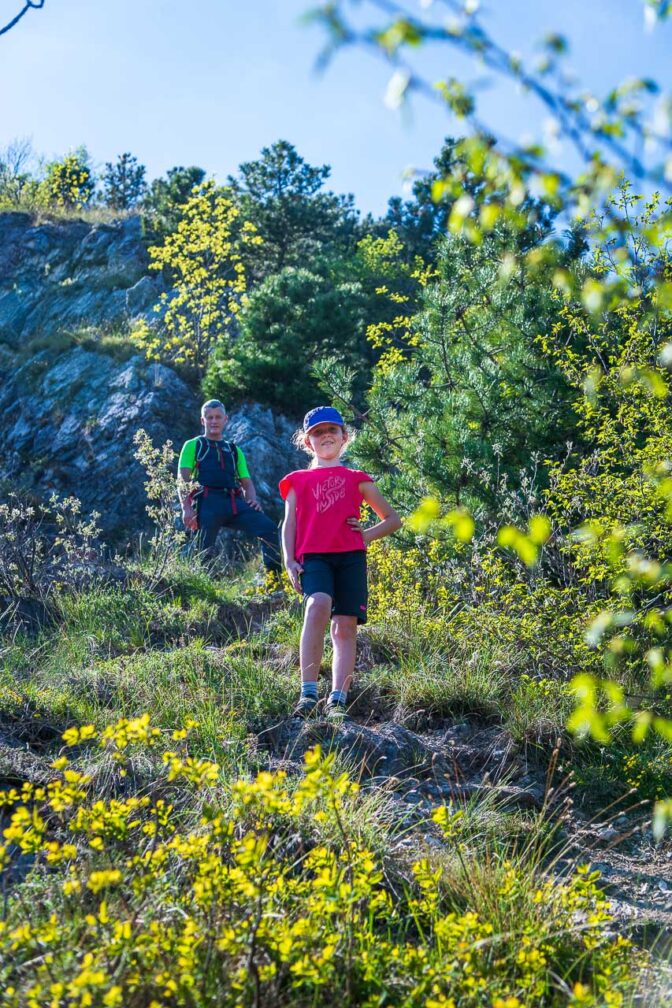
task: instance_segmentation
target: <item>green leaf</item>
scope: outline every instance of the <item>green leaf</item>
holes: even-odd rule
[[[506,525],[499,528],[497,536],[498,545],[504,548],[513,547],[517,537],[519,534],[517,529],[514,526]]]
[[[581,738],[589,735],[597,741],[605,744],[610,741],[610,734],[606,727],[603,716],[593,707],[586,705],[580,705],[570,716],[567,722],[567,729]]]
[[[632,741],[638,744],[644,741],[652,721],[652,714],[648,711],[640,711],[635,718],[632,730]]]
[[[585,633],[585,639],[587,644],[591,647],[598,647],[605,633],[613,624],[613,613],[608,610],[603,610],[592,622]]]
[[[544,44],[546,48],[555,53],[560,54],[565,54],[568,50],[568,43],[566,37],[558,33],[548,33],[544,39]]]
[[[453,180],[446,178],[433,180],[431,187],[431,193],[432,201],[438,203],[444,198],[444,196],[452,194],[454,185]]]
[[[475,523],[473,518],[469,512],[464,509],[454,509],[444,519],[452,528],[456,538],[461,542],[465,543],[470,542],[473,537],[475,530]]]
[[[592,314],[596,314],[600,312],[604,305],[605,299],[605,285],[594,279],[589,279],[584,282],[581,293],[581,299],[586,309]]]
[[[384,100],[386,105],[390,108],[394,110],[398,109],[404,102],[411,80],[409,72],[402,69],[397,69],[393,74],[388,82]]]
[[[455,202],[452,207],[449,219],[449,230],[453,233],[459,233],[463,228],[466,219],[474,208],[474,201],[472,197],[464,192]]]
[[[652,829],[654,839],[658,842],[663,839],[669,822],[672,820],[672,800],[668,799],[656,802],[654,807]]]
[[[436,499],[430,498],[425,498],[407,520],[406,525],[413,531],[424,534],[432,523],[438,519],[440,514],[440,504]]]
[[[652,722],[654,730],[663,738],[667,741],[672,742],[672,722],[671,720],[659,717],[654,717]]]
[[[480,213],[480,222],[484,231],[491,231],[496,224],[501,215],[502,211],[501,207],[497,204],[493,203],[489,203],[482,206]]]
[[[546,515],[533,515],[529,521],[529,538],[536,546],[541,546],[547,542],[551,534],[552,527],[550,521]]]

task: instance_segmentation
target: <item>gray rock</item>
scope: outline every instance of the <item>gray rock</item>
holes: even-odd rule
[[[278,482],[288,471],[306,466],[306,456],[296,451],[291,444],[291,438],[297,426],[284,416],[275,414],[272,410],[251,402],[240,409],[231,412],[225,436],[239,445],[244,452],[259,495],[266,506],[272,505],[276,511],[280,508]]]
[[[79,346],[58,350],[61,333],[81,327],[104,331],[138,317],[151,315],[163,288],[159,277],[150,277],[139,217],[132,217],[109,224],[92,225],[81,220],[35,224],[29,214],[0,213],[0,479],[42,497],[52,492],[80,497],[85,515],[95,510],[101,514],[100,523],[108,540],[122,546],[146,527],[144,472],[133,458],[133,434],[142,426],[158,446],[171,439],[177,453],[183,441],[200,433],[198,398],[174,371],[136,356],[121,362],[107,355]],[[290,445],[293,424],[254,403],[235,411],[227,435],[244,450],[263,506],[276,519],[282,511],[276,483],[285,472],[305,464]],[[21,349],[37,337],[41,340],[27,360]]]
[[[118,541],[128,540],[145,522],[144,472],[133,458],[133,434],[143,426],[157,444],[171,438],[176,443],[189,436],[191,415],[198,409],[195,397],[175,373],[159,365],[148,366],[140,356],[122,364],[107,356],[76,347],[52,359],[46,350],[15,371],[0,372],[0,443],[2,450],[0,477],[43,497],[51,491],[81,498],[84,515],[98,510],[105,533]]]
[[[84,324],[91,327],[108,328],[147,312],[151,306],[150,296],[156,299],[159,281],[148,277],[148,256],[143,242],[140,219],[131,217],[114,223],[94,225],[78,220],[35,224],[28,214],[0,213],[0,338],[16,347],[43,333]]]
[[[18,368],[11,356],[0,358],[0,479],[44,498],[49,492],[80,497],[85,515],[95,510],[101,514],[100,523],[108,539],[122,546],[146,526],[145,472],[134,459],[133,435],[142,426],[158,446],[170,439],[177,454],[185,440],[199,433],[199,400],[180,377],[167,366],[147,362],[138,355],[123,363],[103,354],[77,347],[58,354],[42,351]],[[292,423],[255,404],[234,412],[227,434],[244,450],[263,505],[273,515],[278,517],[282,508],[276,484],[281,476],[300,462],[290,443]]]
[[[160,296],[161,290],[161,285],[158,279],[144,276],[136,283],[127,289],[125,295],[125,302],[126,314],[131,318],[142,316],[150,312]]]

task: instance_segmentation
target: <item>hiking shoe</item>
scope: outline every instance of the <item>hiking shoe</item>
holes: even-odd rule
[[[314,712],[317,706],[317,700],[314,698],[309,696],[305,696],[300,698],[292,714],[292,717],[305,719],[311,716]]]
[[[347,709],[346,704],[339,700],[333,700],[329,699],[326,704],[325,713],[326,718],[330,721],[337,722],[342,722],[347,716]]]

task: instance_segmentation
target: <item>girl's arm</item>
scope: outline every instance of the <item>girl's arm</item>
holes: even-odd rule
[[[295,558],[296,520],[296,494],[294,489],[290,489],[285,502],[285,516],[283,522],[281,535],[284,563],[293,587],[299,592],[302,591],[299,576],[304,570]]]
[[[360,491],[366,501],[381,520],[375,525],[362,530],[362,534],[365,544],[393,533],[401,527],[402,522],[398,514],[385,499],[373,482],[367,481],[359,484]]]

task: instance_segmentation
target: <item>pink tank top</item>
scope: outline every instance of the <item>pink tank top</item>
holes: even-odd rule
[[[345,520],[350,517],[359,517],[363,497],[358,484],[374,481],[366,472],[339,466],[294,471],[283,477],[279,484],[280,493],[283,499],[287,498],[290,489],[294,489],[296,494],[296,526],[295,559],[302,563],[305,553],[340,552],[366,549],[361,533],[349,526]]]

